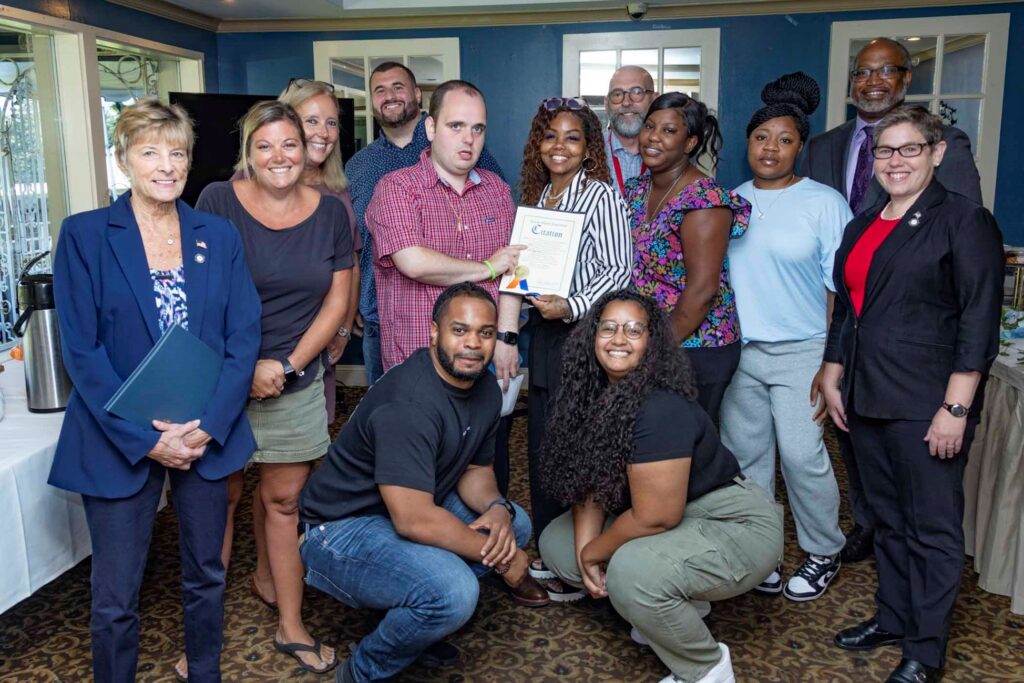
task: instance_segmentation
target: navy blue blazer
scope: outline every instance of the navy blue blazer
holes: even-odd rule
[[[160,438],[157,429],[143,428],[107,412],[103,407],[159,339],[160,333],[153,285],[141,236],[127,193],[111,206],[70,216],[63,221],[54,261],[54,289],[64,362],[73,385],[48,483],[60,488],[102,498],[123,498],[140,491],[147,478],[150,462],[147,456]],[[220,479],[242,468],[255,450],[255,440],[244,412],[260,344],[261,303],[247,267],[238,231],[228,220],[195,210],[179,200],[178,205],[189,330],[224,357],[216,389],[200,420],[200,427],[212,437],[203,456],[192,464],[199,475],[208,480]]]

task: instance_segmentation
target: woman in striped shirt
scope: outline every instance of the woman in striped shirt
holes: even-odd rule
[[[577,321],[581,319],[601,295],[629,285],[632,244],[625,205],[611,187],[599,120],[583,99],[554,97],[543,100],[534,118],[524,151],[519,190],[522,204],[585,215],[583,236],[568,298],[555,295],[528,296],[526,300],[534,306],[531,313],[532,333],[529,354],[529,393],[528,448],[532,508],[537,538],[550,521],[565,511],[564,507],[546,494],[539,480],[540,447],[545,433],[545,417],[549,402],[557,395],[563,342]],[[531,567],[531,576],[546,582],[552,599],[562,601],[583,597],[583,592],[563,585],[538,559]]]

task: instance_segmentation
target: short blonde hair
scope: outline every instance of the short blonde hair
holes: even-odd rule
[[[300,106],[314,97],[326,94],[334,104],[340,115],[333,85],[320,81],[299,79],[291,82],[279,96],[277,100],[289,105],[297,111]],[[340,138],[328,156],[321,165],[322,180],[324,185],[333,192],[339,193],[348,188],[349,182],[343,171],[343,159],[341,154]]]
[[[239,122],[240,137],[241,141],[238,161],[235,166],[235,170],[241,172],[246,179],[253,177],[250,162],[250,155],[253,136],[263,126],[280,121],[287,121],[295,127],[302,146],[303,160],[307,154],[305,135],[301,120],[293,108],[288,104],[275,100],[267,100],[258,102],[252,106]]]
[[[120,112],[113,133],[113,139],[116,158],[120,163],[125,164],[128,148],[145,140],[158,139],[182,146],[186,149],[189,165],[191,165],[194,134],[192,121],[184,109],[178,105],[165,105],[155,97],[146,97],[126,107]]]

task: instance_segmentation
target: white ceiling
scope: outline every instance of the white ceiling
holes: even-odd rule
[[[220,0],[166,0],[167,2],[207,16],[222,20],[297,19],[334,19],[388,16],[412,16],[436,14],[456,14],[466,12],[503,12],[518,11],[622,9],[623,19],[627,17],[624,0],[475,0]],[[703,5],[729,2],[735,0],[648,0],[647,5]]]

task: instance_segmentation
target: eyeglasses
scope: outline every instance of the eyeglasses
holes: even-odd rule
[[[932,144],[925,142],[923,143],[910,143],[896,148],[884,146],[877,146],[872,148],[871,153],[875,159],[890,159],[897,151],[902,158],[911,158],[920,156],[926,147]]]
[[[909,71],[907,67],[896,65],[887,64],[877,68],[862,67],[851,70],[850,75],[852,79],[857,82],[862,82],[868,80],[873,74],[877,74],[886,80],[892,80],[900,74]]]
[[[286,90],[290,90],[293,86],[299,88],[303,88],[310,84],[315,84],[324,86],[329,89],[332,93],[335,92],[335,87],[333,84],[306,78],[291,78],[288,83]]]
[[[599,322],[597,331],[597,335],[601,338],[609,339],[615,336],[620,326],[622,327],[624,335],[629,339],[634,340],[640,339],[645,333],[647,328],[645,323],[638,321],[630,321],[620,324],[611,320],[604,320]]]
[[[541,107],[548,111],[554,111],[564,106],[572,111],[578,111],[589,107],[589,104],[583,99],[573,97],[567,98],[557,97],[545,98],[541,103]]]
[[[610,103],[615,104],[621,103],[625,98],[628,93],[631,102],[640,102],[649,94],[654,94],[655,91],[640,86],[636,86],[627,90],[619,89],[614,89],[609,92],[607,96]]]

